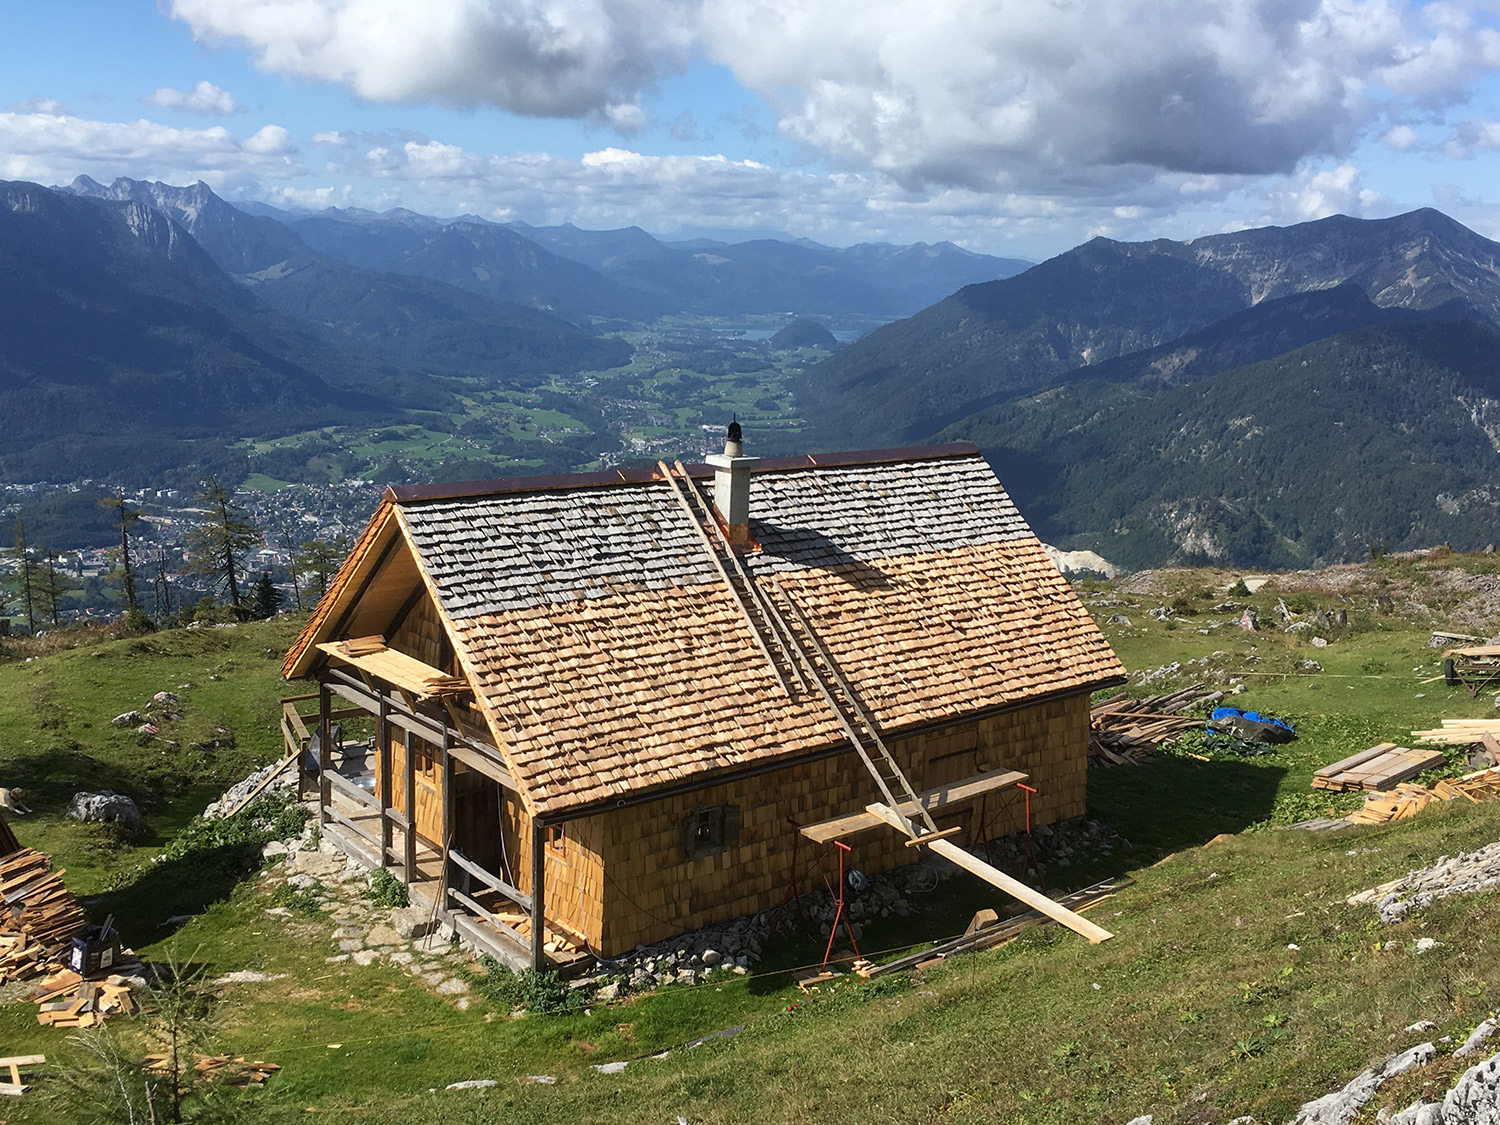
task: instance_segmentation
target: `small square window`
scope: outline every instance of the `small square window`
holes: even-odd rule
[[[554,854],[563,855],[566,849],[565,825],[560,825],[547,826],[544,830],[544,839],[546,848]]]
[[[738,805],[723,804],[694,809],[683,826],[683,849],[688,859],[697,859],[718,853],[728,847],[738,843],[740,810]]]

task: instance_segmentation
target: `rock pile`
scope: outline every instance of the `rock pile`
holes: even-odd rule
[[[1402,878],[1378,886],[1349,897],[1347,901],[1351,904],[1375,904],[1382,922],[1393,923],[1441,898],[1488,889],[1500,885],[1500,842],[1495,842],[1470,853],[1459,852],[1455,857],[1442,857],[1431,867],[1412,871]]]
[[[278,763],[273,763],[256,772],[233,786],[205,808],[203,815],[206,820],[223,818],[238,807],[241,802],[263,782],[274,775],[279,774],[263,791],[272,792],[296,786],[298,777],[297,766],[294,762],[283,767]]]
[[[1012,874],[1020,873],[1029,879],[1045,874],[1049,869],[1067,869],[1075,859],[1111,855],[1114,849],[1130,849],[1130,842],[1103,823],[1080,817],[1037,828],[1032,832],[1031,845],[1034,864],[1027,866],[1026,833],[1016,833],[990,842],[987,859],[990,863]]]

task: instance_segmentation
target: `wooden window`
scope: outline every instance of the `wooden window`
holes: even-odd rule
[[[544,827],[544,837],[546,849],[554,855],[561,856],[565,854],[566,848],[566,842],[565,825],[557,825]]]
[[[687,859],[697,859],[712,855],[738,843],[740,822],[740,809],[739,805],[722,804],[697,808],[692,811],[683,827],[683,849]]]

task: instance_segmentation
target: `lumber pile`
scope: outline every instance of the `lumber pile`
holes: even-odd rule
[[[1458,779],[1442,779],[1429,786],[1401,784],[1388,794],[1367,796],[1365,806],[1348,815],[1346,819],[1355,824],[1375,825],[1412,817],[1432,802],[1464,799],[1476,803],[1500,798],[1500,768],[1493,768],[1466,775]]]
[[[241,1088],[252,1087],[263,1087],[270,1076],[282,1069],[279,1065],[258,1060],[249,1062],[242,1056],[225,1055],[215,1056],[195,1054],[193,1058],[193,1069],[205,1079]],[[171,1076],[171,1056],[163,1053],[147,1055],[141,1062],[141,1068],[152,1075]]]
[[[1121,694],[1097,703],[1090,710],[1089,766],[1137,765],[1148,758],[1163,744],[1190,730],[1202,726],[1202,719],[1180,713],[1197,704],[1222,699],[1222,693],[1205,691],[1202,683],[1168,695],[1137,699]]]
[[[109,1015],[121,1013],[132,1014],[138,1010],[129,981],[125,977],[115,974],[101,980],[89,980],[68,969],[64,969],[41,981],[29,998],[38,1005],[37,1023],[47,1026],[88,1029],[97,1026]]]
[[[375,635],[317,645],[319,650],[343,660],[361,671],[383,680],[422,699],[447,696],[468,692],[469,685],[466,679],[449,675],[406,654],[388,647],[383,636]]]
[[[1388,790],[1428,769],[1445,764],[1447,760],[1442,751],[1405,748],[1392,743],[1382,743],[1314,771],[1312,786],[1337,792],[1357,790]]]
[[[1500,738],[1500,719],[1444,719],[1440,728],[1412,732],[1412,739],[1444,745],[1469,745],[1483,741],[1487,734],[1492,740]]]
[[[84,928],[86,921],[83,909],[62,883],[63,870],[51,872],[51,857],[29,848],[22,848],[0,861],[0,982],[27,979],[66,961],[72,938]]]
[[[857,975],[869,979],[890,973],[925,967],[957,954],[983,950],[1005,942],[1034,926],[1047,922],[1047,916],[1032,908],[1005,920],[983,925],[978,915],[964,935],[887,963],[877,965],[866,962],[856,962],[853,968]],[[1057,903],[1076,913],[1080,913],[1106,900],[1131,883],[1129,879],[1103,881],[1058,899]]]

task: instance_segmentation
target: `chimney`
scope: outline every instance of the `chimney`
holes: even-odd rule
[[[732,547],[747,546],[751,541],[749,526],[749,486],[751,469],[760,462],[760,458],[744,456],[742,430],[736,420],[730,424],[723,454],[708,455],[706,462],[715,468],[714,503],[720,520],[726,527],[726,537]]]

